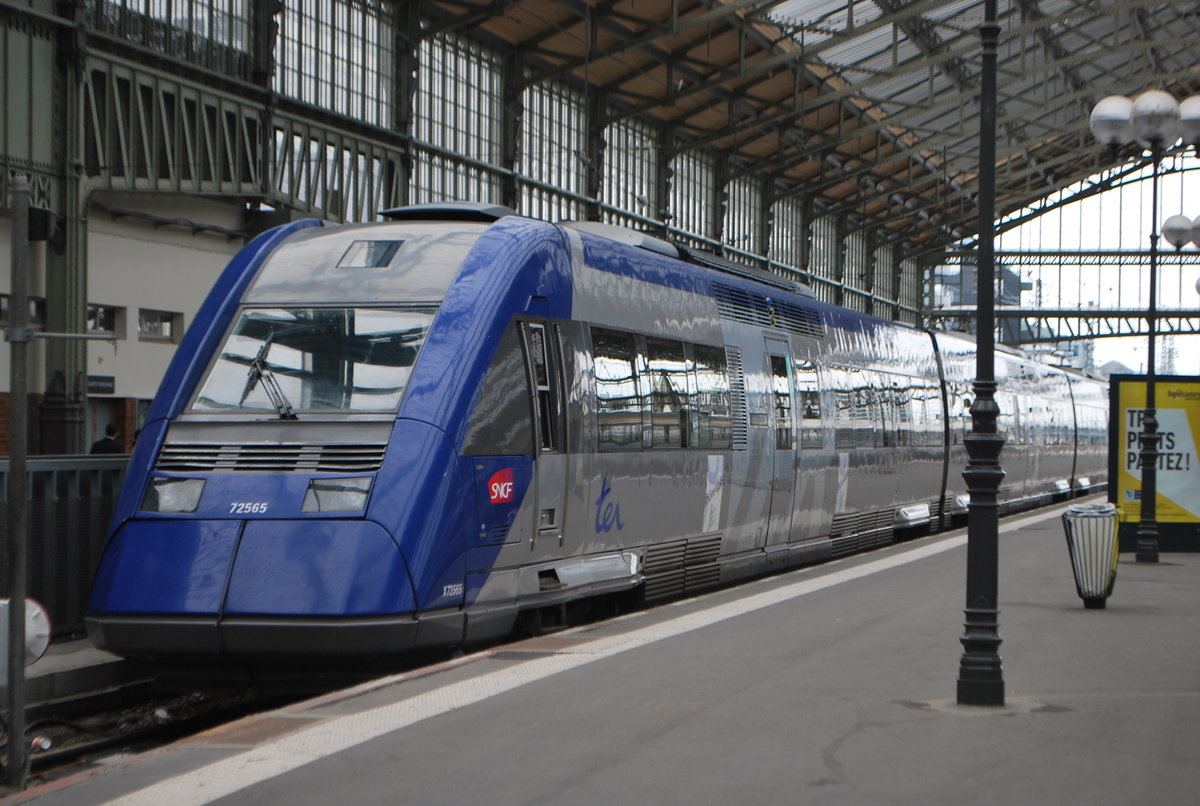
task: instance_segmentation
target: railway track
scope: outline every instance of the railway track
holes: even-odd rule
[[[364,668],[356,672],[297,677],[290,676],[262,678],[251,688],[247,677],[241,685],[228,683],[188,686],[186,681],[207,679],[167,675],[152,681],[150,674],[115,683],[105,675],[102,683],[53,700],[32,703],[27,712],[27,736],[31,780],[51,780],[73,772],[113,752],[144,752],[259,711],[272,709],[383,674],[415,668],[434,659],[426,657],[379,669]],[[8,742],[7,726],[0,719],[0,759]]]
[[[116,750],[139,752],[156,747],[254,712],[284,704],[288,698],[250,693],[212,695],[199,692],[176,694],[157,693],[144,681],[98,697],[94,694],[39,706],[28,724],[26,738],[29,743],[30,774],[35,779],[54,778],[71,771],[103,754]],[[9,738],[5,729],[0,744],[6,745]]]
[[[239,689],[226,682],[211,689],[188,690],[186,682],[192,678],[173,675],[159,678],[157,685],[148,676],[114,684],[106,678],[104,685],[55,700],[31,704],[26,718],[31,780],[47,780],[63,777],[112,752],[144,752],[262,710],[267,710],[379,676],[405,671],[445,660],[452,652],[427,653],[377,668],[367,667],[354,672],[301,677],[275,676],[259,681],[259,688]],[[541,634],[614,615],[616,611],[581,610],[549,625],[533,618],[506,640]],[[0,720],[0,759],[8,742],[7,726]],[[503,639],[487,645],[505,643]]]

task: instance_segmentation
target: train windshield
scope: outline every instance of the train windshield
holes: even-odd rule
[[[370,412],[393,412],[398,408],[414,363],[434,315],[433,309],[369,307],[244,307],[232,331],[221,348],[192,407],[192,412],[271,412],[283,419],[297,419],[297,413],[343,411]]]

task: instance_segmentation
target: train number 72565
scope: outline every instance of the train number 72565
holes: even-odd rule
[[[264,501],[257,501],[253,502],[231,502],[229,510],[230,514],[265,514],[268,510],[268,502]]]

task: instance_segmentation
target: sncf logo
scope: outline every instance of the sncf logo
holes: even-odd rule
[[[488,488],[490,503],[494,504],[511,503],[514,499],[514,473],[512,468],[506,468],[495,473],[488,481]]]

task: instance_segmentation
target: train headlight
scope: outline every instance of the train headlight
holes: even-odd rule
[[[372,477],[311,479],[302,506],[302,513],[359,512],[365,509],[372,482]]]
[[[141,505],[142,511],[170,513],[188,513],[196,511],[205,485],[205,479],[194,479],[159,477],[153,477],[146,488]]]

